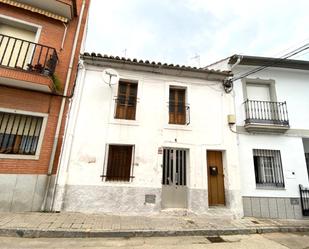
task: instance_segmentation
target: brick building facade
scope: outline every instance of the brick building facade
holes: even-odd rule
[[[20,0],[16,1],[0,0],[0,7],[0,211],[37,211],[43,209],[48,210],[53,191],[53,182],[57,167],[68,105],[73,92],[78,64],[79,54],[83,41],[90,0],[64,0],[32,1]]]

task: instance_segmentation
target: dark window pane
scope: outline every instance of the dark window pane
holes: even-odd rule
[[[40,133],[42,125],[43,119],[42,117],[29,116],[25,115],[0,112],[0,153],[7,154],[26,154],[35,155],[38,143]]]
[[[132,152],[133,146],[109,145],[108,161],[106,175],[106,180],[109,181],[128,181],[130,180],[131,172]]]
[[[280,151],[274,150],[268,150],[254,149],[253,152],[254,169],[255,173],[256,183],[259,185],[271,186],[280,187],[284,187],[284,182],[282,168],[281,158]]]

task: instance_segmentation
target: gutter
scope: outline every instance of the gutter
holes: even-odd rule
[[[41,211],[51,211],[51,207],[49,207],[49,210],[46,210],[47,200],[49,190],[51,183],[52,172],[55,158],[56,151],[58,143],[60,131],[61,126],[64,113],[64,108],[66,103],[66,99],[62,97],[62,100],[59,114],[56,129],[51,155],[49,163],[48,171],[47,176],[47,181],[46,185],[44,198],[41,207]],[[81,24],[85,7],[85,0],[83,0],[77,28],[72,48],[70,62],[66,80],[64,92],[64,95],[67,95],[68,89],[72,74],[72,71],[74,60],[77,44],[80,32]],[[52,201],[54,198],[55,188],[58,177],[59,170],[58,168],[56,176],[53,190],[52,195]]]

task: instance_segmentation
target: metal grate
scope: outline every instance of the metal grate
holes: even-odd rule
[[[165,148],[163,152],[163,177],[162,184],[165,185],[180,185],[185,186],[186,184],[186,160],[187,155],[186,154],[186,150],[181,149],[177,149]]]
[[[284,180],[282,168],[281,155],[279,150],[271,150],[257,149],[253,149],[253,153],[254,165],[255,172],[256,184],[261,186],[265,186],[284,187]]]
[[[299,185],[300,193],[301,202],[302,210],[302,214],[305,216],[309,216],[309,189],[307,188],[305,188],[301,185]]]
[[[247,100],[244,102],[245,108],[246,119],[245,122],[246,124],[257,123],[275,124],[288,126],[289,122],[286,102],[281,102],[261,101],[251,100]]]
[[[218,236],[209,236],[211,237],[206,237],[207,239],[208,240],[212,243],[219,243],[226,242],[222,237]]]
[[[35,155],[37,150],[38,142],[41,131],[43,119],[42,117],[31,116],[27,115],[17,114],[12,113],[0,112],[0,154],[14,154]]]
[[[2,66],[11,67],[47,75],[51,76],[54,73],[58,58],[56,50],[54,48],[35,43],[28,41],[5,35],[0,34],[0,65]]]

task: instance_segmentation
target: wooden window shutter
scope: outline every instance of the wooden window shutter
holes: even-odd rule
[[[186,122],[186,103],[185,98],[186,94],[185,89],[177,88],[170,88],[169,95],[169,123],[172,124],[185,124]]]
[[[116,111],[115,118],[120,119],[135,120],[136,113],[137,93],[137,86],[139,86],[135,83],[124,82],[120,81],[119,84],[117,97],[116,102]]]
[[[106,176],[106,180],[109,181],[129,181],[131,176],[132,151],[133,147],[134,146],[120,145],[110,145],[109,148],[108,156],[108,160]]]

